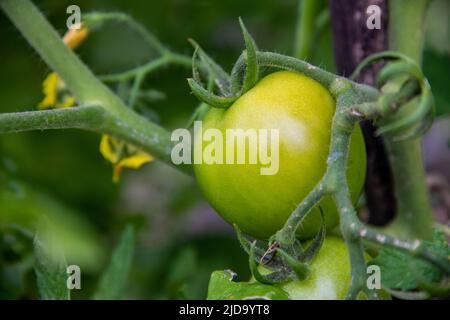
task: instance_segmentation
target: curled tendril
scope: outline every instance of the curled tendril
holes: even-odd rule
[[[423,75],[419,67],[414,62],[414,64],[407,62],[399,61],[397,62],[393,62],[384,67],[379,73],[377,77],[377,85],[381,88],[386,82],[392,78],[401,74],[405,74],[415,79],[419,82],[423,79]]]
[[[379,135],[387,133],[394,134],[396,140],[414,139],[424,134],[428,130],[432,123],[434,116],[434,100],[428,84],[426,84],[426,89],[421,91],[422,93],[416,105],[416,109],[412,112],[398,120],[382,126],[378,130]],[[412,131],[407,129],[412,128]]]
[[[392,51],[385,51],[383,52],[374,54],[369,56],[362,61],[361,62],[354,71],[350,77],[351,80],[355,80],[356,78],[365,67],[379,60],[386,59],[400,59],[406,62],[412,63],[416,63],[412,59],[405,55],[398,52]]]
[[[381,116],[380,126],[377,132],[379,134],[388,134],[395,140],[400,140],[413,139],[425,133],[431,125],[434,118],[434,101],[429,84],[418,65],[412,59],[407,56],[397,52],[386,51],[372,55],[363,60],[353,73],[350,79],[355,79],[362,69],[368,65],[382,59],[390,59],[395,60],[384,67],[379,73],[377,77],[377,85],[381,90],[381,95],[379,99],[380,116]],[[415,104],[413,111],[402,114],[402,113],[391,116],[391,112],[410,102]]]

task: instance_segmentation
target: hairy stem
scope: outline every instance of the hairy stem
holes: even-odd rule
[[[323,180],[317,184],[317,185],[300,204],[294,211],[290,216],[285,225],[279,232],[276,237],[277,241],[280,245],[290,245],[294,243],[295,239],[295,232],[298,228],[304,218],[309,212],[327,193],[324,187]]]
[[[394,184],[397,203],[397,215],[393,223],[386,231],[393,234],[408,238],[419,237],[425,239],[431,239],[434,220],[427,190],[420,143],[419,139],[404,141],[398,141],[385,137],[384,139],[394,177]],[[419,63],[421,62],[424,36],[424,19],[429,0],[416,0],[413,5],[405,0],[389,1],[390,22],[389,27],[389,46],[391,50],[395,50],[407,55]],[[409,34],[405,37],[405,30],[411,30]]]
[[[354,235],[355,221],[359,221],[356,212],[352,203],[347,180],[347,165],[351,136],[352,132],[355,128],[356,122],[349,116],[348,111],[349,106],[359,102],[356,94],[354,90],[351,88],[337,95],[336,108],[336,112],[333,120],[330,153],[328,160],[328,169],[325,177],[336,204],[340,217],[340,229],[349,251],[351,270],[351,279],[349,291],[347,292],[346,299],[356,299],[359,293],[365,288],[366,280],[366,266],[362,244],[360,238]]]
[[[122,121],[108,112],[103,108],[99,106],[80,106],[67,108],[42,111],[36,111],[9,113],[0,113],[0,134],[15,133],[36,130],[65,129],[81,129],[111,135],[139,147],[146,152],[152,153],[155,149],[155,144],[160,144],[158,135],[149,127],[138,130],[132,125]],[[175,167],[188,174],[192,174],[192,167],[187,165],[177,166]],[[171,141],[166,141],[167,147],[166,154],[170,155],[172,146]],[[169,156],[168,158],[158,158],[169,164],[174,166]]]
[[[13,133],[35,130],[62,129],[73,128],[91,130],[94,128],[99,128],[103,122],[106,113],[103,108],[96,106],[81,106],[62,109],[57,109],[45,111],[37,111],[6,113],[0,113],[0,134]]]
[[[359,224],[355,231],[361,239],[388,247],[397,249],[408,253],[413,256],[426,260],[432,263],[448,274],[450,271],[450,261],[448,257],[444,257],[433,251],[427,244],[420,240],[409,241],[403,240],[387,235],[383,235],[372,229]]]

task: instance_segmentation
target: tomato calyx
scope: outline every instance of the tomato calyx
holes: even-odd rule
[[[319,251],[322,245],[326,235],[326,231],[323,213],[321,213],[322,220],[320,229],[314,238],[306,246],[297,239],[292,243],[281,243],[275,240],[269,240],[268,242],[255,240],[251,242],[236,225],[234,226],[239,240],[243,249],[249,254],[249,268],[254,278],[259,282],[265,284],[272,284],[281,283],[292,280],[304,280],[310,275],[310,263]],[[262,274],[259,270],[260,265],[271,271],[267,274]]]
[[[241,80],[242,72],[239,68],[233,68],[232,77],[225,72],[218,64],[214,62],[194,40],[190,39],[191,43],[195,48],[192,60],[192,68],[193,78],[186,79],[194,95],[200,100],[216,108],[227,108],[243,94],[252,88],[259,81],[259,67],[257,63],[257,47],[254,40],[247,30],[241,18],[239,20],[246,48],[241,56],[245,61],[245,76]],[[202,63],[203,68],[210,77],[213,77],[215,85],[221,95],[217,95],[211,90],[204,88],[201,83],[200,74],[201,69],[197,63],[197,57]]]
[[[195,50],[192,59],[192,78],[188,78],[187,80],[193,94],[201,101],[215,108],[228,108],[240,97],[255,86],[262,76],[261,67],[283,70],[297,71],[310,77],[327,87],[336,79],[342,78],[308,63],[291,57],[272,53],[259,51],[256,43],[244,24],[240,17],[239,21],[245,45],[245,49],[236,61],[229,76],[213,59],[209,57],[201,47],[194,40],[189,39]],[[212,78],[214,82],[214,88],[207,88],[202,85],[200,73],[206,74],[207,78]],[[200,65],[197,60],[201,61]]]

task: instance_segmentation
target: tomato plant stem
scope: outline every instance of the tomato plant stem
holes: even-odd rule
[[[312,45],[314,37],[314,28],[317,15],[320,8],[320,1],[314,0],[299,0],[298,7],[297,19],[297,23],[295,32],[294,47],[294,57],[301,59],[306,59],[310,56],[312,49]]]
[[[388,155],[394,178],[394,184],[397,203],[397,215],[393,223],[387,228],[386,232],[409,238],[419,237],[429,240],[432,236],[432,228],[434,221],[427,190],[421,150],[420,139],[400,141],[385,137],[385,144],[388,151]],[[416,0],[413,5],[405,0],[389,1],[389,12],[390,16],[389,27],[389,46],[391,50],[398,51],[410,57],[420,64],[422,57],[424,34],[424,23],[426,10],[429,0]]]
[[[340,215],[340,229],[349,251],[351,267],[351,279],[349,291],[347,292],[346,299],[356,299],[360,291],[365,290],[366,278],[366,267],[362,243],[360,238],[354,234],[354,230],[360,224],[356,211],[353,206],[348,185],[346,172],[351,135],[352,131],[355,129],[356,121],[349,116],[348,109],[352,105],[361,103],[355,90],[351,87],[340,92],[337,91],[336,102],[336,111],[333,119],[331,143],[330,148],[330,154],[327,161],[328,165],[327,173],[325,175],[325,180],[329,190],[333,197]],[[336,92],[331,86],[331,92]],[[346,88],[345,84],[340,86]]]
[[[105,113],[104,109],[98,106],[81,106],[77,107],[50,110],[46,111],[32,111],[26,112],[4,113],[0,114],[0,134],[21,132],[35,130],[60,129],[75,128],[91,130],[91,129],[100,127]]]

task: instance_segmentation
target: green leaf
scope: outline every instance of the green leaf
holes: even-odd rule
[[[40,298],[46,300],[70,300],[70,291],[67,286],[67,265],[62,251],[55,240],[53,235],[47,229],[44,222],[41,229],[37,233],[34,240],[34,269],[36,276],[38,289]]]
[[[419,288],[424,281],[431,283],[438,283],[442,278],[442,273],[435,266],[428,262],[421,259],[415,258],[406,253],[395,249],[383,248],[377,257],[370,262],[370,264],[379,266],[381,270],[381,281],[383,286],[387,288],[405,290],[411,290]],[[450,253],[450,248],[443,237],[442,232],[435,231],[435,241],[426,243],[432,251],[436,254],[449,257]]]
[[[321,207],[319,206],[320,211],[321,215],[321,224],[320,228],[318,232],[314,238],[309,244],[307,248],[302,252],[300,254],[298,258],[301,262],[309,262],[313,260],[313,259],[317,254],[322,246],[324,240],[326,235],[326,228],[323,211]]]
[[[266,285],[258,283],[240,282],[233,282],[234,273],[228,270],[226,271],[216,271],[212,273],[208,289],[208,300],[248,300],[252,299],[277,300],[288,300],[288,296],[286,292],[276,286]]]
[[[179,252],[177,254],[171,262],[167,274],[167,289],[172,294],[170,298],[181,299],[186,299],[188,295],[188,285],[189,279],[193,277],[198,271],[197,258],[197,254],[193,247],[188,246],[184,248]]]
[[[0,179],[0,225],[10,226],[16,225],[29,230],[34,234],[36,233],[36,226],[40,225],[40,221],[43,217],[47,217],[45,224],[46,233],[51,233],[53,241],[59,245],[65,256],[68,261],[73,261],[85,271],[94,272],[98,271],[99,262],[104,260],[105,257],[102,243],[96,229],[93,226],[85,217],[83,213],[78,211],[62,202],[53,195],[39,188],[38,186],[26,183],[22,181],[7,177],[4,179]]]
[[[110,264],[101,277],[96,293],[94,295],[94,299],[99,300],[114,300],[121,299],[124,291],[133,256],[135,236],[133,226],[128,225],[123,232],[119,243],[112,256]]]
[[[448,71],[450,68],[450,54],[443,55],[433,51],[424,51],[424,63],[423,67],[424,73],[427,77],[430,83],[435,100],[436,112],[436,117],[449,116],[450,114],[450,90],[448,90]]]

